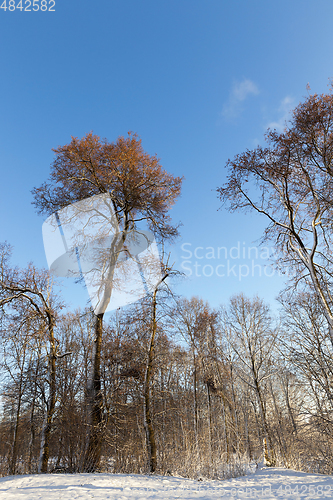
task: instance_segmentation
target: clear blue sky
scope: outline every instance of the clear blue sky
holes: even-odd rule
[[[219,205],[215,190],[225,179],[224,165],[227,159],[262,141],[267,126],[282,127],[289,111],[307,94],[305,86],[309,83],[313,92],[326,92],[329,78],[333,76],[333,39],[332,34],[333,4],[331,0],[295,0],[291,1],[251,0],[55,0],[55,12],[0,11],[0,146],[1,198],[0,241],[6,240],[14,246],[14,262],[22,266],[31,260],[39,267],[46,267],[41,230],[43,218],[35,214],[30,190],[47,179],[53,156],[51,148],[68,143],[71,136],[81,137],[91,131],[112,141],[132,130],[141,136],[145,151],[160,156],[163,167],[175,175],[185,175],[182,197],[172,211],[174,222],[182,221],[181,238],[172,251],[176,266],[193,275],[176,289],[188,296],[199,295],[215,306],[226,301],[231,294],[242,291],[250,295],[257,293],[272,303],[283,283],[281,278],[258,277],[258,267],[252,278],[251,259],[242,259],[242,252],[260,238],[265,221],[258,217],[218,211]],[[77,306],[85,297],[78,285],[64,293]],[[246,267],[240,265],[249,265],[249,276],[239,279],[240,272],[246,275]],[[266,260],[257,258],[253,265],[264,265]],[[222,249],[218,258],[218,247],[227,248],[227,260]],[[183,249],[193,252],[198,247],[196,257]],[[239,241],[241,256],[236,255]]]

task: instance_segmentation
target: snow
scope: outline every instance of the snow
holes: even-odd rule
[[[247,498],[268,499],[315,499],[324,498],[333,499],[333,476],[328,476],[317,474],[309,474],[281,468],[274,468],[260,467],[254,474],[222,481],[198,481],[179,477],[118,474],[53,474],[13,476],[0,478],[0,500],[66,500],[73,499],[86,500],[90,499],[129,500],[174,500],[178,499],[189,500],[242,499]]]

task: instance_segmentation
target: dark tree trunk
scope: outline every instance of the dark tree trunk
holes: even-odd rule
[[[198,420],[198,412],[197,391],[197,376],[196,359],[195,352],[193,346],[193,387],[194,409],[194,429],[195,443],[197,452],[199,452],[198,436],[199,432]]]
[[[147,367],[145,376],[144,393],[145,406],[144,407],[144,421],[146,433],[149,465],[149,471],[152,473],[156,471],[157,463],[157,452],[153,419],[151,408],[151,385],[155,344],[155,338],[157,326],[156,321],[156,297],[157,289],[155,289],[153,297],[152,329],[147,363]]]
[[[104,427],[103,396],[101,390],[101,350],[103,330],[103,319],[104,313],[101,313],[96,316],[94,349],[93,356],[93,370],[92,377],[89,388],[88,386],[89,396],[90,413],[91,425],[89,439],[84,459],[83,471],[87,472],[93,472],[99,469],[101,457],[104,432]]]
[[[34,449],[35,435],[35,406],[37,398],[38,385],[37,383],[39,372],[39,367],[40,360],[38,357],[36,365],[36,368],[33,381],[34,382],[34,386],[32,402],[30,414],[30,431],[29,450],[28,467],[28,471],[31,475],[32,471],[32,462]]]
[[[209,458],[209,462],[210,468],[212,465],[212,420],[211,397],[209,384],[207,382],[206,386],[207,390],[207,397],[208,415],[207,419],[208,431],[208,446]]]
[[[53,329],[53,323],[51,319],[51,323],[49,327],[49,337],[50,345],[49,364],[48,368],[49,374],[49,396],[47,404],[47,409],[43,424],[40,457],[38,472],[43,473],[47,473],[49,456],[49,444],[52,427],[52,421],[55,409],[56,399],[56,348]]]
[[[20,381],[19,392],[16,415],[16,419],[14,431],[13,442],[12,451],[12,455],[9,470],[10,475],[15,475],[16,469],[17,452],[18,438],[18,434],[20,419],[20,415],[22,396],[22,391],[21,393],[22,385],[22,381]]]

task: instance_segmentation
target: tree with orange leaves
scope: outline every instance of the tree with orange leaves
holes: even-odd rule
[[[113,237],[109,251],[110,260],[106,274],[104,298],[105,303],[96,315],[94,352],[92,382],[89,391],[91,398],[91,430],[83,467],[85,471],[91,472],[98,469],[101,457],[104,422],[103,399],[101,389],[101,353],[104,311],[111,296],[112,280],[115,266],[121,252],[130,236],[144,220],[159,242],[177,237],[178,232],[177,227],[173,226],[168,212],[180,194],[182,178],[172,176],[163,169],[155,155],[150,155],[144,151],[139,136],[130,132],[127,137],[119,137],[117,141],[112,143],[91,133],[80,139],[73,137],[69,144],[54,149],[56,156],[51,168],[50,179],[40,187],[33,190],[35,205],[39,213],[49,215],[72,204],[96,195],[105,194],[109,197],[119,230]]]

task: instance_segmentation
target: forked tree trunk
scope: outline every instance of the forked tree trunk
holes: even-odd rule
[[[166,269],[162,278],[156,286],[153,294],[152,307],[152,314],[151,333],[150,344],[148,353],[148,357],[144,383],[144,425],[146,433],[147,446],[149,471],[153,474],[156,470],[157,466],[157,449],[153,422],[151,390],[153,371],[153,364],[155,349],[155,340],[157,328],[156,310],[157,308],[157,294],[158,288],[167,277],[169,274]]]

